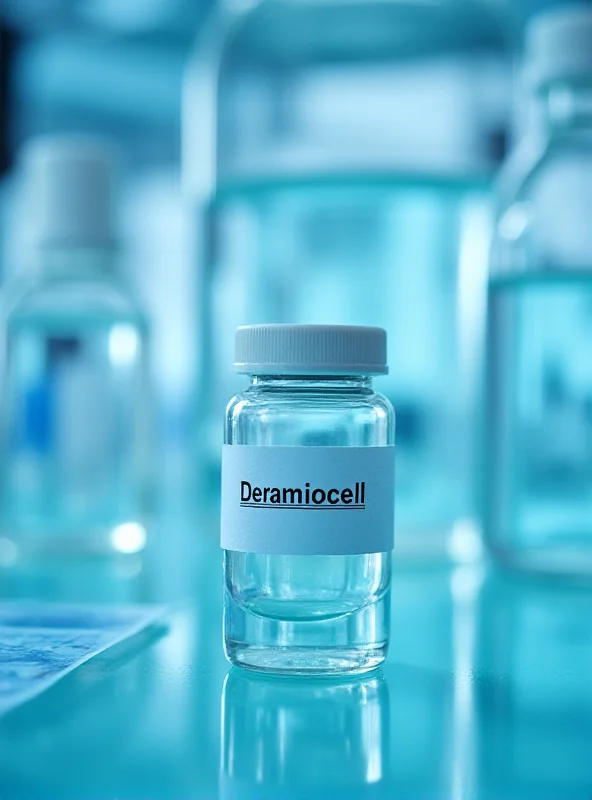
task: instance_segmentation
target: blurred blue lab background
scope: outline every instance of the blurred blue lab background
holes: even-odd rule
[[[0,269],[4,281],[30,261],[26,199],[20,196],[15,156],[26,141],[41,134],[68,133],[103,135],[115,141],[121,155],[119,227],[122,266],[149,310],[154,337],[154,367],[158,382],[160,416],[168,436],[176,437],[187,422],[188,396],[194,373],[195,353],[192,234],[179,189],[180,120],[182,76],[190,45],[208,10],[208,2],[69,2],[8,0],[0,6],[2,78],[0,121],[3,172],[0,193]]]
[[[524,22],[533,12],[558,2],[476,0],[404,3],[410,26],[400,26],[396,63],[388,35],[382,41],[389,57],[359,80],[367,117],[345,87],[373,48],[358,46],[356,62],[346,50],[356,30],[374,43],[381,24],[343,29],[292,27],[281,41],[270,34],[278,20],[264,15],[245,27],[221,74],[217,70],[221,31],[204,27],[210,4],[196,0],[3,0],[0,7],[0,273],[3,280],[28,261],[26,208],[19,197],[15,155],[23,143],[36,134],[72,131],[106,134],[122,149],[120,232],[124,268],[148,307],[153,330],[161,428],[179,460],[202,466],[215,510],[222,406],[236,386],[229,373],[233,324],[294,315],[306,319],[385,324],[391,332],[392,379],[381,387],[397,401],[401,455],[399,471],[408,531],[423,530],[417,553],[473,561],[481,555],[471,497],[472,452],[492,199],[492,178],[525,113],[515,63]],[[136,644],[114,664],[92,663],[0,727],[0,794],[7,797],[35,796],[200,797],[272,796],[289,784],[303,797],[410,797],[580,799],[588,796],[592,701],[590,689],[590,598],[587,590],[509,578],[464,565],[447,570],[394,571],[391,655],[382,676],[314,688],[303,697],[298,686],[229,675],[220,647],[220,563],[215,512],[201,505],[199,525],[186,512],[185,497],[171,479],[153,549],[105,564],[43,563],[23,572],[0,570],[0,593],[6,597],[86,602],[197,601],[173,614],[170,632],[152,648]],[[443,478],[457,477],[454,506],[424,502],[451,495],[431,479],[434,456]],[[382,280],[393,263],[405,266],[386,287]],[[238,20],[258,3],[233,3]],[[193,436],[196,402],[205,427]],[[228,78],[215,98],[210,94],[220,74]],[[344,158],[330,171],[325,152]],[[342,153],[335,149],[335,132],[342,133]],[[360,136],[367,136],[373,147],[359,148]]]
[[[397,405],[399,456],[399,545],[422,554],[474,559],[479,553],[474,485],[477,394],[491,211],[491,183],[514,129],[515,60],[525,19],[550,2],[487,0],[406,1],[353,4],[301,2],[222,3],[152,0],[5,0],[1,8],[1,107],[0,272],[5,279],[27,261],[27,207],[19,199],[15,157],[20,145],[36,134],[70,131],[106,134],[119,144],[123,157],[119,221],[123,266],[148,308],[152,322],[160,420],[168,441],[176,441],[186,461],[201,468],[215,505],[223,405],[242,383],[230,375],[234,325],[262,321],[319,321],[385,325],[390,334],[391,377],[380,386]]]

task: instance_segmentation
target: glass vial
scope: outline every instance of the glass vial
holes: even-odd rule
[[[385,659],[389,635],[389,605],[394,522],[394,412],[388,400],[373,391],[371,375],[386,373],[386,334],[382,329],[344,326],[257,325],[236,330],[235,370],[252,375],[250,387],[232,399],[227,409],[222,477],[222,546],[224,550],[224,642],[227,658],[236,665],[263,671],[297,673],[356,673],[374,668]]]
[[[592,8],[582,6],[553,9],[533,19],[527,34],[527,72],[538,101],[539,117],[509,163],[501,184],[503,195],[494,249],[494,263],[489,285],[486,486],[485,531],[490,550],[502,563],[521,568],[568,574],[592,574],[592,302],[592,230],[589,221],[592,198]]]
[[[112,224],[112,160],[108,148],[98,142],[65,138],[40,139],[27,147],[23,159],[23,185],[35,234],[36,268],[6,288],[3,323],[2,432],[3,442],[0,478],[2,533],[19,552],[136,552],[142,548],[146,539],[144,511],[148,449],[147,327],[144,316],[118,274],[114,261],[114,238]]]

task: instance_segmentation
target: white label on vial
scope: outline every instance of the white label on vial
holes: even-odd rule
[[[345,447],[225,445],[223,450],[222,485],[221,547],[228,550],[261,554],[302,555],[336,555],[374,553],[391,551],[394,541],[394,494],[395,466],[394,447]]]

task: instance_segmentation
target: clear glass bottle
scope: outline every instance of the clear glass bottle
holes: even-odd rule
[[[233,664],[264,671],[301,673],[364,672],[383,662],[388,647],[394,498],[394,413],[388,400],[373,391],[371,376],[386,370],[386,334],[379,329],[332,326],[249,326],[237,331],[236,369],[253,375],[250,387],[233,398],[227,408],[222,488],[222,545],[224,549],[224,641],[226,655]]]
[[[382,800],[389,795],[389,759],[390,755],[389,694],[387,682],[380,674],[344,680],[264,678],[231,669],[225,680],[222,695],[220,800],[339,800]]]
[[[505,170],[502,199],[493,251],[488,318],[485,528],[489,548],[503,563],[551,572],[592,574],[592,332],[592,228],[588,220],[592,203],[592,8],[581,6],[548,10],[532,21],[527,36],[527,70],[540,107],[537,120]]]
[[[185,132],[184,174],[201,237],[199,316],[203,321],[201,373],[209,376],[198,388],[200,432],[198,459],[212,473],[211,485],[219,485],[219,419],[228,398],[239,386],[224,367],[232,359],[232,330],[246,321],[379,325],[389,332],[392,372],[377,384],[398,411],[398,554],[423,557],[467,556],[475,509],[472,419],[480,362],[490,228],[490,178],[497,163],[493,145],[509,107],[503,4],[464,0],[260,0],[244,3],[222,0],[199,40],[188,73],[184,102]]]
[[[99,143],[65,137],[31,142],[24,154],[24,183],[37,249],[37,267],[5,288],[2,342],[2,459],[0,477],[2,535],[21,553],[135,552],[144,546],[149,458],[148,330],[143,313],[117,272],[111,220],[112,167],[109,152]]]

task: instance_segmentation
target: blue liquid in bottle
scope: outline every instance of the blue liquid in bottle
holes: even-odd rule
[[[538,114],[530,131],[507,163],[500,186],[500,210],[493,251],[494,259],[489,285],[487,404],[485,533],[489,549],[502,563],[526,569],[576,576],[592,574],[592,243],[589,221],[592,191],[592,10],[586,5],[551,9],[532,19],[527,36],[528,68],[537,97]]]
[[[210,321],[204,352],[205,373],[209,376],[206,421],[219,417],[227,396],[241,389],[241,381],[222,366],[232,359],[234,329],[245,320],[256,323],[289,322],[370,325],[383,326],[389,333],[390,373],[377,379],[377,388],[389,398],[398,413],[397,472],[397,543],[401,554],[431,558],[448,554],[452,535],[459,524],[475,515],[473,445],[475,396],[480,364],[481,316],[485,300],[489,205],[484,181],[464,179],[433,180],[420,176],[345,174],[332,175],[301,175],[299,179],[273,178],[222,184],[212,207],[211,228],[218,233],[209,289]],[[200,456],[205,460],[210,452],[215,486],[220,483],[214,469],[220,452],[218,425],[209,421],[210,438]]]
[[[488,497],[489,527],[497,532],[494,547],[503,560],[532,561],[541,568],[572,571],[592,567],[592,553],[589,549],[592,512],[592,280],[592,270],[532,273],[492,281],[490,288],[489,352],[488,357],[491,414],[487,446],[491,460],[493,493]]]
[[[134,551],[143,547],[145,536],[143,514],[148,436],[147,379],[147,335],[144,319],[114,280],[91,274],[80,279],[80,263],[75,277],[67,273],[42,281],[38,286],[27,291],[7,316],[5,333],[4,404],[4,452],[2,472],[2,514],[4,535],[25,549],[102,551],[109,550]]]

